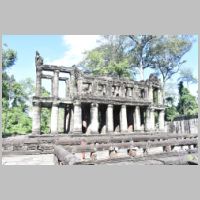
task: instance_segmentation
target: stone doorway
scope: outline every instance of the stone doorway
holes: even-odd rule
[[[104,104],[100,104],[99,107],[99,114],[98,112],[99,120],[99,128],[98,132],[100,133],[104,133],[105,135],[106,131],[106,114],[107,106]]]
[[[127,118],[128,132],[133,132],[134,128],[134,117],[133,119],[134,107],[132,106],[127,106]]]
[[[115,105],[114,108],[113,112],[114,124],[114,132],[120,132],[120,112],[121,106],[117,105]]]
[[[82,106],[82,131],[84,134],[87,133],[88,128],[90,124],[90,104],[88,103],[83,103]]]

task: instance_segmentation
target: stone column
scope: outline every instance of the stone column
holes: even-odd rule
[[[82,133],[82,112],[81,103],[78,101],[77,100],[74,104],[74,119],[73,128],[73,132],[76,134],[78,134]]]
[[[150,131],[151,129],[151,121],[150,114],[150,110],[148,107],[146,110],[145,123],[145,131]]]
[[[65,108],[65,113],[64,118],[65,116],[64,123],[64,131],[66,134],[69,130],[69,126],[70,120],[69,122],[70,118],[70,112],[69,108]]]
[[[149,87],[148,93],[149,101],[153,102],[153,89],[151,84]]]
[[[91,129],[91,134],[97,134],[98,132],[99,125],[98,116],[98,104],[94,103],[93,104],[92,102],[90,111],[91,115],[91,124],[90,131]]]
[[[55,96],[54,95],[54,79],[52,77],[51,82],[51,97]]]
[[[41,123],[41,110],[40,103],[33,103],[32,114],[32,134],[37,135],[35,134],[40,134],[41,132],[41,127],[40,129]]]
[[[42,78],[41,80],[42,70],[40,69],[41,68],[37,66],[36,71],[36,90],[35,94],[36,96],[40,96],[41,94],[41,90]]]
[[[127,126],[127,114],[126,105],[122,105],[121,107],[120,114],[120,131],[123,132],[127,132],[128,131],[127,128],[128,124]]]
[[[155,129],[155,112],[154,114],[155,110],[153,109],[151,109],[150,112],[150,116],[151,126],[151,130],[154,131]]]
[[[158,104],[163,104],[162,91],[161,89],[158,89]]]
[[[140,110],[140,107],[138,106],[135,107],[134,116],[134,131],[138,131],[142,129],[141,128],[140,129],[141,125]]]
[[[70,133],[72,133],[74,129],[73,130],[74,126],[74,110],[72,106],[70,109]]]
[[[164,110],[161,110],[159,113],[159,129],[160,131],[164,131]]]
[[[57,103],[53,103],[51,111],[51,133],[54,134],[58,134],[58,122],[59,112],[59,108]]]
[[[69,81],[67,79],[65,82],[66,87],[65,88],[65,97],[69,97]]]
[[[53,83],[53,97],[57,98],[59,94],[59,70],[55,70],[54,72]]]
[[[73,97],[76,93],[75,79],[75,76],[73,70],[70,74],[70,84],[69,88],[70,92],[69,90],[70,94],[70,97]]]
[[[109,104],[108,103],[106,114],[106,122],[107,130],[108,134],[109,132],[113,132],[114,127],[113,112],[113,105]]]

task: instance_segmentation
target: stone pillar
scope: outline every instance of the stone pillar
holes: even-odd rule
[[[69,108],[65,108],[65,113],[64,118],[65,116],[64,123],[64,131],[66,134],[69,130],[70,116],[70,112]]]
[[[73,132],[76,134],[78,134],[82,133],[82,112],[81,103],[78,101],[77,100],[74,104],[74,119],[73,128]]]
[[[162,90],[160,89],[158,89],[158,104],[163,104]]]
[[[138,131],[141,130],[141,124],[140,111],[140,107],[138,106],[135,107],[134,116],[134,131]]]
[[[127,132],[128,131],[127,128],[128,124],[127,126],[127,114],[126,105],[122,105],[121,107],[120,114],[120,131],[123,132]]]
[[[113,113],[113,105],[109,104],[108,103],[106,115],[106,122],[107,130],[108,134],[109,132],[113,132],[114,128],[114,124]]]
[[[155,110],[153,109],[151,109],[150,112],[150,116],[151,126],[151,130],[154,131],[155,129],[155,112],[154,114]]]
[[[57,98],[59,93],[59,70],[55,70],[54,72],[53,83],[53,97]]]
[[[91,115],[91,127],[90,125],[91,134],[97,134],[98,132],[99,125],[98,116],[98,104],[94,103],[93,104],[92,102],[90,111]]]
[[[77,87],[76,89],[75,80],[75,76],[73,70],[70,74],[70,84],[69,88],[70,92],[70,97],[73,97],[76,93]]]
[[[36,90],[35,94],[36,96],[40,96],[41,94],[41,90],[42,78],[41,80],[42,70],[40,69],[41,68],[37,66],[36,71]]]
[[[149,101],[153,102],[153,89],[151,84],[149,87],[148,93]]]
[[[37,135],[35,134],[40,134],[41,132],[41,127],[40,129],[41,123],[41,108],[39,103],[33,103],[32,114],[32,134]]]
[[[58,134],[58,122],[59,112],[59,108],[57,103],[53,103],[51,111],[51,133],[54,134]]]
[[[67,79],[65,82],[66,87],[65,88],[65,97],[69,97],[69,81]]]
[[[74,129],[73,130],[74,126],[74,112],[73,105],[70,109],[70,132],[72,133]]]
[[[51,97],[55,96],[54,95],[54,79],[52,77],[51,82]]]
[[[159,113],[159,129],[160,131],[164,131],[164,110],[161,110]]]
[[[150,110],[148,107],[146,110],[145,123],[145,131],[150,131],[151,129],[151,118],[150,113],[151,115]]]

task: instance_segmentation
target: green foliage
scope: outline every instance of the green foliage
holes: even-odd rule
[[[126,50],[127,46],[126,41],[124,38],[126,36],[105,36],[104,39],[104,43],[100,45],[102,46],[96,48],[92,51],[86,52],[86,57],[84,61],[80,64],[87,68],[88,69],[95,75],[108,75],[116,77],[124,77],[129,78],[134,76],[134,73],[129,64],[129,58],[128,54]]]
[[[167,121],[173,121],[175,117],[179,116],[179,114],[177,110],[176,106],[172,105],[172,106],[166,108],[165,111],[165,117]]]
[[[42,108],[41,111],[41,132],[47,134],[45,133],[49,133],[50,131],[50,121],[51,113],[50,109],[46,108]],[[41,95],[44,97],[49,97],[50,95],[50,94],[43,86],[41,89]]]
[[[191,95],[188,89],[184,87],[183,82],[180,82],[179,85],[179,101],[177,106],[174,105],[174,98],[169,96],[165,100],[167,107],[165,110],[165,117],[167,121],[171,121],[174,120],[175,117],[183,115],[188,116],[192,116],[198,114],[198,105],[196,100],[194,96]]]
[[[152,66],[153,61],[153,57],[154,55],[152,51],[153,51],[153,45],[158,37],[153,35],[128,35],[128,41],[129,47],[128,49],[130,61],[130,65],[134,68],[138,69],[140,75],[140,79],[143,80],[144,80],[144,69]]]
[[[198,113],[198,105],[194,96],[191,95],[188,89],[183,86],[183,82],[181,81],[179,84],[179,102],[177,107],[178,113],[179,111],[180,115],[194,115]]]
[[[4,107],[2,115],[3,129],[3,135],[6,135],[7,133],[12,134],[21,134],[30,133],[32,128],[32,121],[30,117],[23,111],[23,108],[19,107],[12,107],[14,108],[6,109]]]
[[[41,132],[47,134],[45,133],[49,133],[50,131],[50,126],[49,128],[50,122],[50,114],[51,114],[49,109],[47,108],[42,108],[41,115]]]
[[[156,70],[162,77],[163,81],[163,85],[165,85],[166,81],[170,79],[172,76],[178,72],[182,64],[186,62],[187,61],[181,60],[184,55],[190,50],[192,46],[192,42],[190,37],[182,36],[163,36],[157,39],[152,47],[152,49],[151,53],[153,57],[152,68]]]
[[[8,48],[6,44],[2,45],[5,47],[2,49],[2,65],[3,71],[10,67],[14,65],[17,59],[17,52],[9,48]]]
[[[12,134],[21,134],[30,133],[32,128],[32,121],[28,114],[28,110],[29,106],[27,105],[27,101],[29,98],[28,94],[33,91],[32,89],[33,87],[32,83],[30,79],[25,81],[21,83],[16,82],[16,81],[13,75],[11,77],[7,74],[6,70],[14,65],[17,58],[17,54],[14,50],[10,49],[5,45],[4,46],[2,56],[2,65],[3,69],[2,78],[3,79],[2,84],[2,108],[3,110],[2,115],[2,119],[3,137]],[[29,88],[29,93],[27,91]]]

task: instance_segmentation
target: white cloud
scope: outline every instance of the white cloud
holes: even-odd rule
[[[98,46],[100,44],[96,41],[101,38],[100,37],[99,35],[64,35],[63,38],[64,43],[66,46],[66,52],[64,53],[64,57],[51,61],[48,62],[48,64],[55,65],[64,66],[69,67],[75,64],[75,65],[79,63],[84,57],[84,52],[90,50],[91,50]]]

